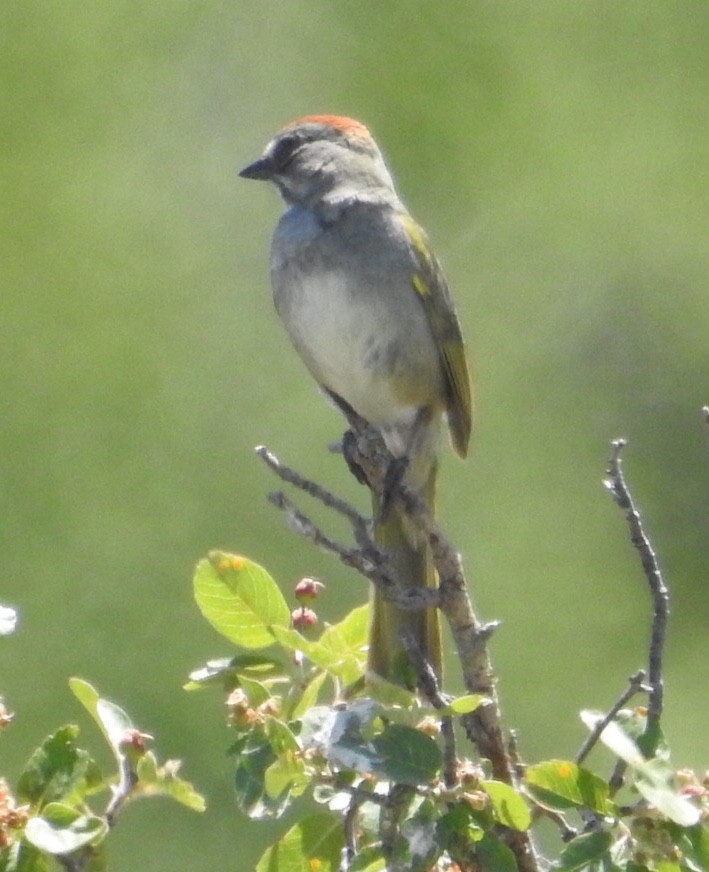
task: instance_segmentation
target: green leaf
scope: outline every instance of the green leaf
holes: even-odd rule
[[[268,796],[265,783],[265,773],[277,758],[270,743],[263,733],[254,730],[233,748],[237,758],[234,780],[237,802],[240,808],[252,819],[278,818],[289,804],[289,790],[276,797]]]
[[[241,675],[239,680],[239,684],[247,696],[251,706],[255,708],[261,705],[269,699],[272,695],[269,689],[263,683]]]
[[[440,714],[445,715],[463,715],[468,714],[474,711],[482,705],[488,703],[488,698],[480,694],[468,694],[459,697],[450,702],[445,708],[441,710]]]
[[[641,766],[645,759],[634,739],[623,729],[617,721],[612,721],[602,731],[599,738],[611,751],[631,766]],[[594,730],[603,717],[600,713],[587,710],[583,710],[580,715],[581,719],[590,730]]]
[[[372,698],[387,708],[387,710],[395,707],[408,710],[414,707],[417,703],[417,698],[416,694],[397,684],[388,681],[373,673],[367,678],[367,691]]]
[[[256,872],[332,872],[336,872],[340,867],[343,844],[342,824],[339,819],[329,814],[317,813],[304,818],[294,826],[274,845],[268,848],[257,864]]]
[[[96,710],[110,744],[119,760],[124,757],[123,746],[126,739],[135,729],[131,719],[121,707],[110,701],[102,698],[98,700]]]
[[[386,868],[386,859],[380,848],[373,846],[368,846],[358,852],[356,857],[348,867],[348,872],[383,872]]]
[[[156,756],[151,750],[141,755],[137,762],[135,769],[135,774],[137,775],[143,789],[158,782],[159,778],[159,770]]]
[[[69,687],[100,728],[119,761],[123,758],[123,752],[121,746],[128,733],[135,729],[130,717],[123,709],[114,703],[101,698],[95,688],[89,682],[73,676],[69,681]]]
[[[292,706],[292,710],[288,713],[290,718],[294,720],[301,718],[310,709],[316,706],[319,693],[327,677],[327,672],[318,672],[301,693],[300,697],[293,700],[288,699],[288,705]]]
[[[297,631],[293,629],[279,626],[273,626],[273,635],[278,643],[287,649],[302,653],[315,665],[327,671],[331,674],[339,676],[341,670],[346,667],[341,658],[338,654],[320,644],[320,642],[308,640]]]
[[[322,634],[321,641],[325,646],[349,651],[366,660],[366,648],[368,644],[371,609],[369,603],[353,609],[339,622],[328,627]]]
[[[0,850],[0,872],[48,872],[51,861],[47,854],[41,852],[27,841],[17,841],[8,848]]]
[[[88,682],[83,679],[76,677],[71,677],[68,682],[70,689],[76,697],[82,704],[100,727],[104,729],[96,710],[97,704],[100,698],[98,691]]]
[[[325,756],[332,765],[339,769],[351,769],[365,774],[378,772],[382,757],[372,742],[364,738],[362,731],[370,727],[379,710],[377,703],[370,698],[361,698],[341,709],[325,706],[316,706],[303,715],[300,737],[300,743],[304,749],[316,749]]]
[[[276,583],[265,569],[246,558],[218,551],[210,552],[209,558],[198,563],[194,578],[194,595],[199,608],[206,619],[217,631],[236,644],[246,648],[263,648],[273,643],[272,627],[277,626],[287,627],[290,622],[290,611]]]
[[[204,812],[206,808],[206,802],[203,796],[197,792],[191,783],[178,776],[179,764],[175,761],[169,761],[159,768],[154,754],[146,751],[138,760],[136,768],[138,783],[136,790],[143,796],[167,796],[193,811]]]
[[[182,687],[186,690],[193,690],[212,685],[220,686],[228,692],[238,686],[240,676],[258,680],[279,676],[284,673],[283,665],[273,658],[257,654],[241,654],[231,658],[221,658],[208,661],[206,665],[197,669],[190,673],[188,682]]]
[[[689,827],[698,823],[700,819],[700,810],[686,797],[678,793],[674,786],[674,772],[665,758],[646,759],[635,741],[618,722],[614,721],[605,727],[600,736],[600,740],[631,767],[635,780],[635,785],[640,794],[669,819],[681,826]],[[587,726],[592,729],[601,717],[597,713],[584,711],[581,718]]]
[[[318,642],[336,657],[336,665],[330,670],[336,673],[345,686],[352,684],[362,676],[366,667],[370,614],[370,608],[368,604],[352,610],[341,622],[327,627],[323,632]]]
[[[465,801],[457,803],[445,814],[439,819],[437,827],[437,838],[442,848],[446,850],[453,856],[466,855],[470,850],[472,845],[480,841],[486,834],[474,816],[475,814],[470,806]]]
[[[341,732],[338,730],[334,731],[338,736],[337,740],[330,743],[323,749],[329,762],[337,768],[351,769],[362,774],[371,774],[380,773],[380,756],[371,743],[363,739],[361,735],[356,729],[350,730],[346,729]]]
[[[305,765],[301,757],[296,756],[291,752],[283,752],[273,764],[267,768],[264,778],[265,790],[269,797],[276,798],[282,795],[286,789],[291,789],[296,796],[301,794],[310,782],[310,778],[305,771]]]
[[[437,744],[432,738],[413,728],[401,725],[391,724],[381,733],[373,738],[371,744],[378,758],[376,762],[376,774],[382,775],[392,782],[415,786],[428,783],[434,778],[440,769],[442,762],[441,752]]]
[[[36,808],[42,808],[46,803],[63,799],[83,783],[91,760],[87,752],[77,748],[75,742],[80,730],[77,726],[67,725],[48,737],[32,755],[18,781],[17,794],[20,802],[29,804]]]
[[[560,872],[573,872],[586,868],[591,864],[601,860],[608,852],[613,841],[612,833],[603,830],[599,830],[575,837],[565,847],[560,856],[559,863],[555,868]]]
[[[477,858],[486,872],[518,872],[518,868],[514,854],[511,849],[490,834],[488,833],[477,843],[475,851]]]
[[[586,807],[604,816],[615,814],[615,808],[609,797],[609,788],[607,783],[597,776],[569,761],[552,760],[529,767],[525,774],[525,781],[533,797],[543,805],[562,810],[572,807]]]
[[[697,825],[685,830],[685,834],[691,845],[691,851],[693,859],[697,862],[700,868],[705,869],[709,869],[709,828],[702,825]]]
[[[527,830],[531,823],[531,814],[526,801],[514,788],[509,785],[499,781],[490,780],[481,782],[482,788],[490,798],[495,819],[506,826],[521,831]]]
[[[696,806],[686,797],[678,793],[671,783],[666,780],[665,765],[658,766],[656,771],[653,765],[659,761],[651,760],[646,763],[641,770],[636,771],[634,783],[639,793],[650,803],[670,820],[683,827],[691,827],[697,824],[701,817],[700,809]]]
[[[280,754],[286,752],[300,752],[300,746],[294,734],[288,725],[280,719],[270,715],[266,717],[264,725],[265,729],[265,733],[275,753]]]
[[[37,848],[47,853],[54,855],[71,853],[89,844],[95,843],[104,838],[109,829],[104,819],[92,815],[80,814],[77,810],[63,804],[55,802],[47,804],[42,815],[31,818],[25,826],[24,837]]]
[[[330,706],[320,705],[311,708],[303,714],[300,736],[300,740],[304,749],[315,749],[326,755],[331,741],[332,731],[337,719],[348,714],[347,708],[342,712],[336,710]],[[361,722],[356,722],[357,731],[359,732]],[[347,725],[343,725],[343,732]]]
[[[392,723],[370,740],[364,737],[363,730],[368,730],[378,716],[380,709],[376,701],[369,698],[362,698],[337,711],[325,706],[314,707],[303,718],[300,741],[304,749],[315,748],[321,751],[334,766],[380,776],[398,783],[413,785],[428,783],[439,771],[442,761],[440,749],[435,741],[412,727]]]

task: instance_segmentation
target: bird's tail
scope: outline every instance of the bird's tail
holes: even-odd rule
[[[368,664],[369,670],[389,681],[411,688],[416,686],[416,678],[402,641],[402,628],[408,628],[417,642],[421,652],[440,679],[442,672],[442,652],[439,610],[434,607],[422,610],[405,611],[385,600],[375,588],[373,597]],[[437,587],[438,579],[428,541],[403,513],[399,503],[395,498],[382,518],[380,508],[380,498],[375,493],[373,500],[375,542],[388,554],[390,568],[399,587]],[[433,458],[421,493],[432,515],[434,511],[437,463]]]

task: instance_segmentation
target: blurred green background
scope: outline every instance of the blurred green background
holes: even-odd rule
[[[110,844],[113,870],[248,869],[281,826],[245,823],[233,806],[222,700],[180,690],[189,669],[230,649],[202,620],[191,600],[192,566],[211,547],[239,550],[266,564],[287,588],[302,574],[316,574],[330,583],[321,610],[333,618],[364,597],[364,583],[290,534],[264,496],[275,484],[253,455],[253,445],[265,443],[291,463],[365,506],[365,496],[324,447],[340,435],[341,421],[319,398],[276,321],[267,284],[268,239],[281,208],[276,193],[235,176],[282,124],[310,111],[349,114],[366,121],[384,148],[407,204],[428,230],[449,277],[475,365],[479,424],[471,460],[461,465],[445,447],[441,499],[445,524],[464,554],[482,615],[504,621],[492,644],[504,707],[528,760],[573,754],[583,736],[578,709],[608,706],[645,659],[650,606],[621,515],[600,485],[612,437],[627,436],[626,469],[671,586],[674,609],[666,660],[668,732],[678,764],[705,766],[707,756],[709,435],[698,410],[709,400],[709,100],[709,6],[704,2],[346,2],[330,0],[78,3],[73,0],[7,0],[0,8],[1,179],[0,328],[2,602],[20,607],[21,629],[2,644],[2,691],[18,719],[2,738],[2,771],[13,779],[40,738],[63,722],[78,720],[97,754],[101,743],[66,687],[67,677],[80,674],[127,708],[207,795],[210,809],[201,817],[162,801],[128,808]]]

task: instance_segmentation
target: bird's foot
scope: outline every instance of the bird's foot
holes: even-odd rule
[[[341,445],[342,453],[350,471],[359,483],[365,485],[369,483],[362,467],[358,461],[357,440],[357,435],[351,430],[347,430],[343,435]]]

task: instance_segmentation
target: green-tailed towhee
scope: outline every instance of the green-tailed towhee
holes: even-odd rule
[[[472,421],[470,378],[459,323],[443,274],[426,237],[399,199],[380,151],[366,127],[352,118],[311,114],[284,127],[268,145],[260,158],[240,172],[244,178],[272,181],[288,205],[277,226],[272,242],[270,270],[275,306],[292,341],[315,380],[337,402],[342,401],[379,430],[393,456],[406,459],[405,483],[419,491],[433,511],[440,420],[445,413],[454,450],[462,457],[467,453]],[[424,656],[440,676],[442,663],[438,610],[402,611],[385,601],[375,592],[368,667],[388,680],[409,685],[411,673],[401,638],[402,624],[412,629]],[[391,567],[400,585],[437,585],[428,542],[411,527],[395,501],[385,514],[374,496],[375,540],[389,555]]]

